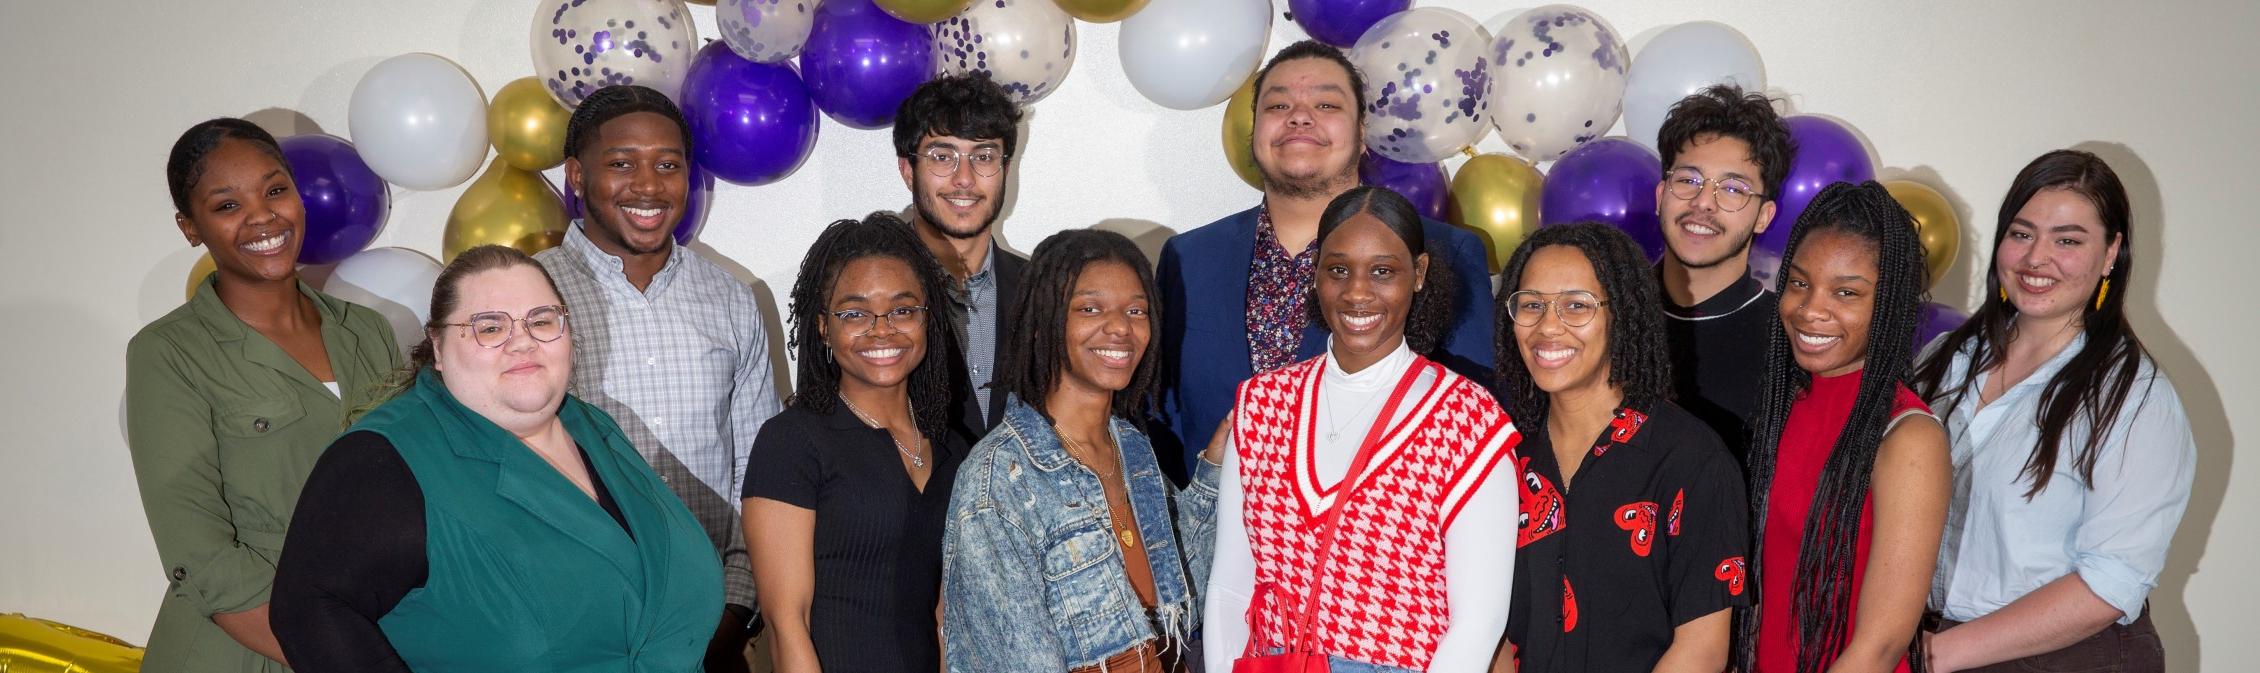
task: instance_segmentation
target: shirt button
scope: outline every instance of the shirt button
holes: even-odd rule
[[[269,429],[270,424],[268,420],[264,418],[256,418],[252,424],[252,427],[255,432],[264,433]]]
[[[187,574],[185,567],[175,567],[170,575],[173,580],[178,581],[185,581]]]
[[[652,366],[656,366],[656,357],[647,357],[647,365]]]
[[[663,425],[664,421],[663,418],[657,418],[655,417],[653,421],[653,425]]]
[[[660,479],[661,479],[663,483],[671,483],[671,477],[667,475],[660,475]]]

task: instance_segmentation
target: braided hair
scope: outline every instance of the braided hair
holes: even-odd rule
[[[838,276],[851,262],[870,257],[890,258],[904,262],[918,281],[930,311],[923,322],[926,352],[907,380],[908,395],[918,429],[929,440],[940,442],[958,408],[954,403],[953,370],[962,366],[957,325],[948,316],[950,281],[907,224],[891,213],[875,212],[861,220],[841,219],[828,225],[807,252],[790,293],[787,313],[792,324],[787,345],[796,359],[797,392],[786,402],[819,414],[832,414],[839,403],[841,371],[822,332]]]
[[[1110,262],[1126,265],[1137,275],[1148,309],[1147,319],[1153,335],[1140,355],[1130,385],[1112,394],[1111,414],[1134,423],[1142,422],[1159,362],[1159,295],[1149,262],[1132,241],[1116,232],[1084,229],[1062,231],[1047,238],[1036,247],[1024,273],[1020,298],[1011,317],[1009,332],[1016,335],[1017,348],[1005,349],[998,354],[996,386],[1015,395],[1048,420],[1052,418],[1045,404],[1067,368],[1068,353],[1075,347],[1067,342],[1066,321],[1080,275],[1096,264]]]
[[[1790,596],[1762,596],[1761,600],[1790,600],[1798,673],[1817,673],[1825,669],[1848,642],[1859,528],[1872,485],[1876,457],[1891,420],[1889,416],[1899,388],[1909,379],[1912,356],[1908,348],[1918,324],[1918,309],[1926,294],[1923,248],[1917,238],[1913,217],[1878,182],[1836,183],[1822,190],[1796,221],[1782,258],[1794,261],[1801,244],[1818,230],[1854,235],[1874,246],[1878,274],[1861,379],[1854,405],[1824,464],[1803,533]],[[1777,319],[1767,328],[1766,371],[1749,457],[1749,486],[1753,508],[1750,582],[1759,584],[1762,573],[1783,570],[1763,566],[1770,495],[1782,436],[1794,399],[1811,384],[1811,374],[1796,366],[1785,326]],[[1757,610],[1744,608],[1737,617],[1736,665],[1747,671],[1759,627]],[[1787,290],[1788,273],[1776,279],[1776,293]]]
[[[1656,276],[1635,242],[1622,231],[1604,224],[1589,222],[1538,229],[1520,244],[1504,267],[1503,283],[1496,294],[1495,374],[1503,405],[1518,425],[1525,428],[1542,428],[1549,411],[1550,397],[1538,389],[1522,356],[1513,325],[1511,300],[1532,257],[1540,250],[1554,245],[1577,249],[1590,264],[1608,303],[1607,355],[1610,367],[1609,384],[1619,389],[1624,406],[1642,410],[1673,397],[1671,355],[1665,337],[1661,298]]]

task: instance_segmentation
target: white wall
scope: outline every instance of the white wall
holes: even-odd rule
[[[173,230],[161,167],[171,141],[190,123],[217,115],[252,115],[280,134],[318,130],[345,135],[345,102],[358,77],[377,60],[414,50],[439,53],[465,66],[488,92],[531,71],[526,44],[532,0],[232,1],[10,3],[0,18],[8,98],[1,128],[0,320],[0,423],[11,429],[0,442],[0,612],[26,612],[142,640],[165,583],[139,505],[121,430],[123,347],[135,330],[179,303],[185,274],[196,255]],[[2250,606],[2260,602],[2260,540],[2253,536],[2260,464],[2232,459],[2235,436],[2260,434],[2260,420],[2228,411],[2260,408],[2260,365],[2235,343],[2259,330],[2245,282],[2231,280],[2260,240],[2243,205],[2255,190],[2260,58],[2248,38],[2260,12],[2249,2],[1878,2],[1818,11],[1800,3],[1587,1],[1639,47],[1664,26],[1707,18],[1740,28],[1760,47],[1773,89],[1798,109],[1846,118],[1870,138],[1888,177],[1914,175],[1943,188],[1964,212],[1964,255],[1942,299],[1965,305],[2006,183],[2027,160],[2051,148],[2080,145],[2104,152],[2136,190],[2140,249],[2133,307],[2144,337],[2182,391],[2202,446],[2196,495],[2153,603],[2176,670],[2235,670],[2260,658]],[[1110,220],[1135,232],[1157,225],[1179,232],[1251,205],[1257,196],[1226,168],[1216,142],[1222,107],[1178,113],[1144,101],[1121,75],[1113,25],[1081,24],[1079,56],[1064,86],[1034,109],[1004,236],[1023,251],[1052,231]],[[783,288],[822,222],[907,204],[884,131],[856,131],[826,121],[814,157],[786,182],[757,188],[723,186],[702,241],[774,288]],[[428,193],[396,189],[391,222],[377,243],[437,252],[441,225],[460,188]],[[1418,4],[1456,7],[1496,27],[1515,6],[1477,0],[1422,0]],[[709,8],[694,8],[703,36],[716,36]],[[1278,22],[1273,48],[1299,33]]]

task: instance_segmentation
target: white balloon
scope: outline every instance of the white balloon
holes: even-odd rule
[[[1034,103],[1055,90],[1071,69],[1075,59],[1076,35],[1073,19],[1050,0],[978,0],[956,15],[931,26],[938,72],[945,75],[984,71],[1022,106]]]
[[[718,0],[715,12],[722,38],[731,50],[747,60],[762,63],[776,63],[786,61],[798,55],[810,34],[815,12],[822,0]]]
[[[1143,96],[1165,107],[1182,110],[1206,108],[1227,100],[1259,66],[1264,56],[1272,18],[1272,3],[1268,0],[1152,0],[1146,8],[1123,20],[1119,35],[1119,52],[1126,77]]]
[[[587,95],[605,86],[634,84],[648,87],[676,99],[692,58],[701,45],[683,0],[549,0],[537,4],[530,28],[529,42],[535,71],[554,98],[567,108],[574,109]]]
[[[1604,136],[1621,115],[1629,57],[1624,41],[1609,23],[1594,12],[1571,5],[1548,5],[1529,10],[1516,18],[1496,37],[1490,51],[1498,66],[1492,88],[1495,109],[1493,119],[1506,143],[1520,155],[1535,162],[1554,160],[1588,141]]]
[[[1368,148],[1400,162],[1433,164],[1477,142],[1485,131],[1494,96],[1488,83],[1494,69],[1488,57],[1490,36],[1477,21],[1458,11],[1433,7],[1420,7],[1392,14],[1371,26],[1359,39],[1349,55],[1365,78],[1366,118],[1364,139]]]
[[[474,80],[457,65],[442,57],[426,53],[412,53],[386,59],[370,69],[355,86],[348,105],[348,131],[356,150],[372,170],[389,182],[411,189],[434,190],[454,186],[470,178],[483,162],[487,154],[486,97]]]
[[[442,268],[438,262],[420,252],[397,247],[369,248],[336,264],[320,288],[325,293],[374,310],[384,317],[393,329],[398,346],[404,353],[423,339],[423,327],[429,320],[429,303],[434,286]]]
[[[1734,83],[1747,92],[1764,92],[1765,84],[1763,64],[1753,44],[1734,28],[1716,22],[1700,21],[1676,25],[1659,33],[1633,58],[1624,98],[1624,117],[1627,136],[1653,149],[1671,105],[1713,84]]]

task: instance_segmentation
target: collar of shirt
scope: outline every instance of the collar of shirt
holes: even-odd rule
[[[2065,346],[2037,367],[2028,375],[2002,392],[2000,396],[1982,407],[1985,412],[2016,407],[2025,396],[2038,394],[2047,384],[2084,346],[2085,333],[2076,333]],[[1974,364],[1972,357],[1977,347],[1977,340],[1973,339],[1957,353],[1947,381],[1968,378],[1971,382],[1969,390],[1957,402],[1957,408],[1973,420],[1980,410],[1979,397],[1987,382],[1998,371],[1969,372],[1968,368]]]
[[[686,249],[669,239],[670,255],[645,290],[639,291],[626,279],[623,259],[599,248],[584,233],[585,220],[575,219],[568,228],[562,246],[574,254],[600,283],[616,292],[624,291],[631,295],[655,298],[663,294],[682,262]]]
[[[1665,314],[1670,317],[1685,320],[1697,320],[1730,315],[1757,303],[1757,299],[1765,293],[1766,289],[1760,281],[1746,275],[1715,295],[1692,306],[1680,306],[1666,297],[1664,302]],[[1663,267],[1659,264],[1657,268],[1660,281]]]
[[[994,260],[1001,251],[992,240],[982,265],[979,270],[969,276],[961,283],[952,283],[950,290],[953,301],[962,306],[974,304],[974,295],[993,292],[995,287]]]

